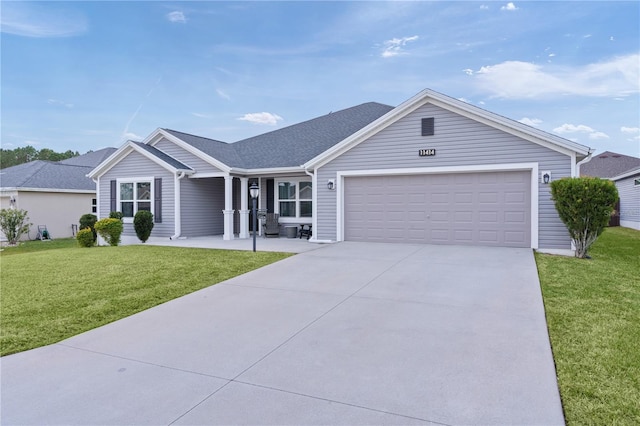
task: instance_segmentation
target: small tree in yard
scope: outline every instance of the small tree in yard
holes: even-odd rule
[[[153,215],[150,211],[140,210],[135,214],[134,219],[134,228],[137,235],[141,242],[145,243],[148,239],[154,226],[153,219]]]
[[[117,246],[120,241],[120,237],[123,231],[123,223],[121,220],[113,218],[107,218],[99,220],[95,224],[95,228],[99,235],[112,246]]]
[[[571,238],[576,248],[575,256],[579,258],[586,258],[588,249],[596,240],[608,223],[615,204],[618,198],[618,192],[613,181],[597,178],[585,177],[583,178],[565,178],[551,182],[551,193],[557,210],[561,219],[567,227]]]
[[[24,234],[28,234],[31,225],[28,221],[27,211],[14,209],[0,209],[0,228],[7,239],[10,245],[16,245],[20,238]]]

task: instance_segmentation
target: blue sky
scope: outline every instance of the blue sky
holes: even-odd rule
[[[2,1],[1,5],[1,146],[7,149],[28,145],[60,151],[75,150],[82,152],[120,145],[128,139],[142,140],[159,126],[231,142],[369,101],[398,105],[426,87],[594,148],[598,153],[607,150],[640,157],[640,2],[510,2],[506,1],[442,2],[159,2],[155,1],[125,2],[24,2]]]

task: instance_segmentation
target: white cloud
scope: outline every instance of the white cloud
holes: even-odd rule
[[[122,138],[126,140],[138,141],[142,141],[144,138],[132,132],[125,132],[124,134],[123,132]]]
[[[512,11],[518,10],[518,9],[513,2],[509,2],[509,3],[501,7],[501,10]]]
[[[609,40],[611,41],[615,41],[614,37],[612,35]]]
[[[399,38],[395,38],[388,40],[383,43],[383,50],[381,54],[382,57],[385,58],[396,56],[401,54],[405,54],[403,49],[407,43],[412,42],[418,40],[419,36],[415,35],[415,36]]]
[[[238,120],[247,121],[256,124],[262,124],[274,126],[278,123],[276,122],[283,120],[283,118],[275,114],[267,112],[263,112],[259,113],[250,113],[246,114],[242,117],[239,117]]]
[[[568,67],[544,66],[528,62],[508,61],[494,65],[484,66],[475,73],[479,89],[490,92],[494,97],[507,98],[521,98],[550,97],[564,95],[570,95],[604,97],[626,96],[640,92],[640,54],[632,54],[626,56],[614,58],[608,61],[591,64],[584,66]]]
[[[465,69],[462,71],[466,73],[465,74],[470,76],[474,74],[473,70],[471,69]]]
[[[522,119],[518,120],[519,122],[529,126],[536,127],[538,127],[543,121],[539,119],[535,118],[533,118],[523,117]]]
[[[480,7],[481,10],[488,10],[489,8],[489,6],[484,4],[483,3]]]
[[[640,128],[638,127],[626,127],[624,126],[620,128],[620,130],[622,133],[631,134],[640,133]]]
[[[459,100],[466,103],[470,104],[473,103],[469,100],[463,97],[459,97],[461,98],[456,98]]]
[[[195,112],[191,112],[192,115],[196,117],[201,118],[209,119],[213,118],[212,116],[200,113]]]
[[[178,23],[186,23],[186,18],[183,12],[181,11],[175,11],[171,12],[166,15],[167,19],[171,22]]]
[[[38,3],[33,5],[25,2],[2,2],[2,12],[0,16],[0,31],[4,33],[33,38],[66,37],[74,36],[86,32],[88,27],[86,19],[83,15],[70,8],[63,9],[56,4]]]
[[[220,89],[216,89],[216,93],[219,94],[217,95],[224,99],[229,100],[231,99],[229,95]]]
[[[49,99],[48,98],[47,103],[51,105],[56,105],[63,106],[66,108],[73,108],[74,105],[70,103],[67,103],[63,101],[55,99]]]
[[[609,139],[609,136],[603,132],[597,131],[590,127],[582,124],[578,125],[564,123],[563,125],[553,129],[553,131],[559,134],[583,133],[593,140],[602,139]]]

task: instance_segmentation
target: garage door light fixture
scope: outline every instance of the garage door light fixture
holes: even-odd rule
[[[544,184],[549,184],[551,177],[551,172],[549,171],[546,171],[542,172],[542,180]]]
[[[327,183],[327,189],[330,190],[336,190],[335,179],[329,179]]]

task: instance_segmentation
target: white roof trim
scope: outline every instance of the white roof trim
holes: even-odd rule
[[[184,172],[188,174],[194,173],[194,170],[181,169],[177,169],[139,146],[134,142],[128,141],[110,156],[89,173],[86,176],[93,179],[101,176],[116,165],[124,158],[132,152],[136,151],[150,160],[173,173]]]
[[[636,174],[640,174],[640,166],[635,168],[627,171],[619,175],[609,178],[609,180],[615,181],[619,180],[636,175]]]
[[[40,188],[18,187],[6,187],[0,189],[0,193],[11,192],[44,192],[67,193],[90,194],[95,194],[97,190],[92,190],[84,189],[86,190],[78,189],[71,189],[49,188]]]
[[[580,156],[585,157],[591,153],[591,149],[585,146],[534,128],[447,96],[429,89],[425,89],[389,112],[360,130],[304,164],[303,167],[307,169],[320,167],[377,133],[424,105],[430,103],[482,123],[570,156],[577,154]]]
[[[226,173],[230,173],[231,167],[211,156],[203,152],[179,138],[173,135],[161,128],[159,128],[146,138],[143,143],[153,146],[159,142],[162,137],[163,137],[186,151],[187,151],[215,167]]]

